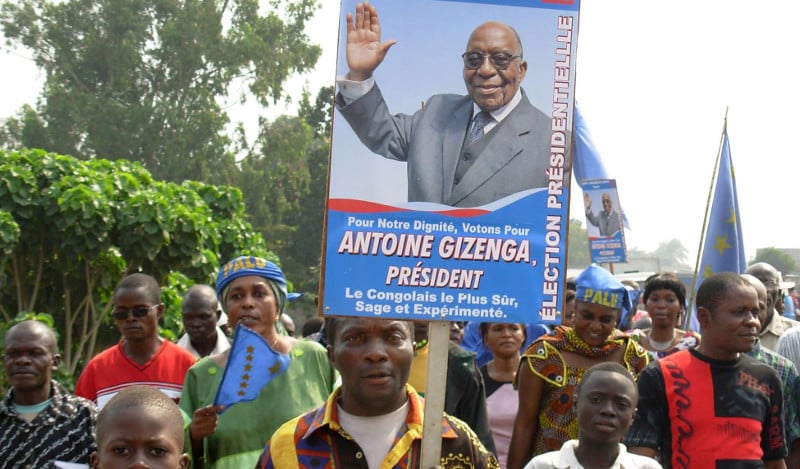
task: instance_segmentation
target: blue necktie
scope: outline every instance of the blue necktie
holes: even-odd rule
[[[472,143],[476,141],[481,138],[484,134],[484,128],[487,124],[493,120],[492,116],[488,113],[484,111],[480,111],[480,112],[476,114],[473,120],[473,125],[469,137],[469,142]]]

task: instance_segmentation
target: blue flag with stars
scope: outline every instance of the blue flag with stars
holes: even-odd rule
[[[726,271],[741,273],[745,270],[746,264],[738,205],[738,199],[727,131],[723,132],[723,139],[720,157],[717,179],[704,240],[702,255],[698,275],[703,279],[715,273]]]
[[[240,323],[237,327],[222,379],[214,401],[214,405],[225,405],[226,409],[230,406],[242,401],[250,401],[256,399],[262,388],[288,368],[290,360],[289,356],[281,354],[273,350],[261,335],[244,326]]]
[[[723,136],[716,183],[704,238],[701,260],[697,274],[698,280],[697,286],[706,278],[715,273],[726,271],[731,272],[741,273],[746,269],[746,264],[738,206],[738,199],[727,131],[726,127]],[[696,314],[696,305],[692,304],[686,328],[693,331],[701,331]]]

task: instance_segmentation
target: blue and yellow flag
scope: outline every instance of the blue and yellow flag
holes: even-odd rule
[[[723,139],[721,151],[717,179],[705,235],[701,260],[698,275],[703,279],[715,273],[725,271],[741,273],[746,269],[746,261],[742,237],[741,225],[739,216],[738,199],[727,131],[723,132]]]
[[[727,131],[725,127],[722,139],[716,182],[703,240],[703,248],[695,282],[697,286],[706,278],[715,273],[723,271],[741,273],[746,269],[746,263],[738,205],[738,199]],[[701,331],[696,315],[696,305],[692,303],[690,313],[684,325],[685,330]]]
[[[290,360],[289,355],[284,355],[272,350],[264,338],[259,334],[239,324],[236,330],[225,371],[214,401],[214,405],[225,405],[226,409],[230,406],[242,401],[250,401],[256,399],[262,388],[288,368]]]

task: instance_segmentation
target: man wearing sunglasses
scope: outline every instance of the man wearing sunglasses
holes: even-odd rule
[[[75,394],[96,402],[99,410],[117,393],[128,386],[146,384],[157,388],[176,401],[180,398],[186,371],[195,363],[196,359],[190,352],[159,336],[158,322],[163,313],[164,306],[161,302],[161,290],[156,280],[149,275],[138,273],[124,277],[116,286],[112,298],[112,315],[122,338],[120,342],[102,352],[90,360],[78,379]]]
[[[510,26],[497,22],[487,22],[477,27],[470,36],[463,54],[463,76],[468,95],[441,94],[432,96],[422,109],[411,115],[391,114],[373,77],[373,73],[396,40],[382,41],[377,9],[367,2],[357,4],[355,15],[347,13],[347,59],[349,72],[338,80],[337,107],[358,137],[372,151],[388,158],[407,162],[408,200],[440,203],[446,205],[462,207],[480,206],[524,190],[546,186],[550,149],[550,118],[531,104],[520,86],[527,70],[519,34]]]

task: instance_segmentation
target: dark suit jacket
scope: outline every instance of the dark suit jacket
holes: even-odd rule
[[[432,202],[453,206],[468,207],[480,206],[526,189],[546,187],[548,162],[550,151],[550,117],[534,107],[523,93],[522,102],[488,135],[494,135],[484,151],[458,184],[454,185],[456,167],[473,110],[473,102],[469,96],[453,95],[436,95],[430,98],[423,109],[412,115],[391,114],[376,84],[367,94],[345,106],[341,95],[337,95],[337,107],[359,138],[371,151],[388,158],[407,162],[408,184],[408,200]]]

